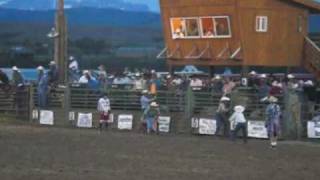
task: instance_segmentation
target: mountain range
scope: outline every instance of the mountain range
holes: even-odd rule
[[[103,8],[111,8],[128,11],[146,11],[159,12],[158,0],[65,0],[65,8],[78,8],[82,7]],[[24,10],[48,10],[56,8],[56,0],[0,0],[0,7],[5,8],[17,9]]]

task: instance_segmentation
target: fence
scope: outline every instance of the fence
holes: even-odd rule
[[[99,91],[71,85],[68,87],[63,87],[52,89],[49,98],[49,109],[55,112],[55,117],[58,121],[57,125],[65,126],[70,125],[69,120],[69,112],[89,112],[94,113],[94,118],[98,118],[96,112],[97,102],[102,92],[106,92],[111,102],[112,110],[117,113],[130,113],[135,114],[135,119],[138,119],[141,114],[140,107],[140,101],[141,91],[109,89]],[[172,117],[173,121],[173,132],[191,132],[191,117],[197,117],[212,118],[216,111],[222,94],[206,91],[193,91],[189,89],[186,91],[159,91],[156,97],[157,102],[161,105],[161,113]],[[37,89],[31,86],[20,90],[8,91],[11,93],[5,93],[5,91],[0,91],[0,114],[11,118],[26,119],[31,118],[32,110],[38,109]],[[295,98],[279,95],[279,103],[286,119],[283,123],[286,137],[296,137],[288,131],[294,131],[299,137],[306,135],[305,130],[301,130],[297,127],[297,118],[301,122],[301,126],[305,127],[306,122],[311,119],[319,109],[320,105],[314,105],[313,112],[307,111],[299,104],[301,112],[296,111],[291,108],[294,102],[290,102]],[[235,105],[244,105],[246,108],[245,114],[248,120],[260,121],[264,120],[266,104],[261,102],[257,90],[248,88],[238,88],[231,96],[231,107]]]

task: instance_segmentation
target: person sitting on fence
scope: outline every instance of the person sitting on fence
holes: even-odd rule
[[[38,72],[37,76],[38,74],[37,79],[37,83],[39,83],[41,79],[44,74],[45,70],[44,72],[44,67],[42,66],[38,66],[37,69],[37,74]]]
[[[83,73],[83,74],[80,78],[78,82],[78,83],[83,84],[87,84],[89,82],[90,76],[90,72],[88,70],[84,70]]]
[[[281,110],[279,105],[277,104],[278,100],[276,97],[272,96],[271,95],[268,99],[269,104],[266,109],[266,127],[268,131],[268,135],[270,139],[271,147],[274,148],[277,146],[277,141],[280,131],[280,124]]]
[[[24,79],[20,71],[17,67],[18,66],[13,66],[12,69],[12,85],[18,88],[20,88],[24,86]]]
[[[236,86],[236,85],[233,81],[228,78],[226,78],[223,86],[223,95],[226,96],[231,94],[233,90]]]
[[[111,106],[110,105],[110,101],[107,95],[108,94],[103,94],[101,98],[98,101],[98,105],[97,109],[100,114],[99,125],[99,129],[101,132],[102,128],[107,128],[108,126],[108,121],[110,117]]]
[[[244,107],[240,105],[234,107],[234,111],[235,111],[229,119],[230,122],[231,136],[232,141],[235,141],[237,134],[239,130],[242,130],[243,142],[246,143],[247,143],[247,121],[243,113],[245,111],[245,107]]]
[[[152,102],[149,107],[145,110],[144,115],[144,119],[146,119],[147,127],[147,133],[150,134],[152,132],[157,132],[158,126],[158,119],[160,115],[159,105],[155,102]]]
[[[211,83],[212,89],[212,90],[214,93],[221,94],[222,92],[223,86],[222,77],[220,75],[216,75],[212,80],[212,85]]]
[[[49,86],[49,78],[47,73],[43,74],[45,75],[42,75],[38,83],[37,89],[38,95],[38,107],[41,109],[46,108],[48,104],[48,100]]]
[[[72,82],[76,82],[79,78],[79,66],[78,62],[75,58],[74,56],[70,56],[69,59],[70,64],[69,65],[69,73],[70,81]]]
[[[230,98],[226,97],[222,97],[220,100],[220,102],[217,110],[216,113],[217,127],[216,134],[219,134],[222,127],[224,132],[223,134],[224,136],[228,136],[229,128],[229,123],[227,118],[229,110],[228,105],[229,101],[230,103]]]
[[[271,88],[269,92],[269,95],[274,96],[280,95],[282,92],[282,87],[283,89],[282,83],[281,83],[277,81],[273,81],[272,84]]]

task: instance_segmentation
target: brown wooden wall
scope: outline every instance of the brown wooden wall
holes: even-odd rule
[[[212,54],[214,57],[225,48],[227,42],[230,46],[230,50],[234,51],[241,45],[244,61],[226,60],[219,60],[215,59],[209,60],[188,60],[184,59],[168,60],[168,63],[172,65],[182,65],[189,64],[209,66],[216,65],[227,65],[265,66],[299,66],[301,63],[304,40],[304,36],[307,35],[308,19],[308,12],[306,9],[298,8],[277,0],[160,0],[162,18],[163,22],[165,42],[168,48],[172,51],[179,45],[183,56],[187,55],[192,49],[195,44],[199,49],[203,49],[210,43]],[[214,39],[172,39],[170,21],[170,17],[183,17],[217,16],[221,15],[230,15],[232,38]],[[259,33],[255,31],[255,21],[257,15],[268,15],[268,33]],[[303,29],[302,33],[298,32],[298,17],[300,14],[303,18]]]

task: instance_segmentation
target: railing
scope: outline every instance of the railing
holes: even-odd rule
[[[311,65],[312,66],[309,68],[313,68],[313,72],[314,70],[316,74],[318,76],[320,76],[320,72],[319,74],[320,68],[320,49],[310,38],[306,37],[305,36],[306,41],[305,42],[305,50],[304,55],[305,61]]]
[[[25,120],[29,120],[30,111],[29,106],[30,108],[30,88],[26,86],[27,87],[12,88],[14,87],[6,86],[7,87],[2,86],[0,90],[0,111],[1,117],[17,118]]]

